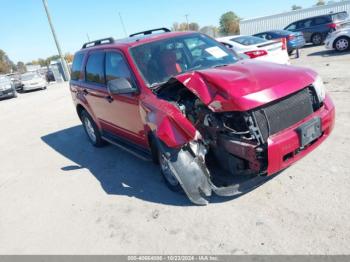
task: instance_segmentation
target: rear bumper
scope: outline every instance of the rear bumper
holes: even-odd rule
[[[24,85],[22,89],[23,91],[27,91],[40,89],[45,87],[47,85],[43,84],[39,84],[37,85]]]
[[[328,137],[332,130],[334,126],[335,118],[335,109],[331,98],[327,95],[322,108],[308,117],[298,123],[283,131],[275,135],[271,136],[268,140],[268,175],[274,174],[286,168],[309,153],[324,141]],[[300,144],[299,137],[296,130],[299,126],[306,122],[310,120],[315,117],[320,117],[322,124],[322,135],[315,141],[311,145],[307,146],[303,149],[300,148]]]

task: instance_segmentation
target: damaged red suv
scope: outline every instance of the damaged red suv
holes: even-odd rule
[[[208,36],[193,32],[170,32],[166,27],[133,34],[129,38],[118,40],[108,38],[86,43],[74,56],[70,88],[77,112],[85,128],[88,138],[94,146],[102,146],[106,141],[116,145],[144,159],[152,160],[160,165],[161,172],[167,185],[173,190],[183,190],[193,203],[203,205],[208,203],[208,198],[213,192],[221,196],[235,196],[255,187],[289,166],[310,152],[325,140],[334,128],[335,110],[330,97],[326,94],[322,80],[315,72],[309,69],[249,60],[239,60],[235,54]]]

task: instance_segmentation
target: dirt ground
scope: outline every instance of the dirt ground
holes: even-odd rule
[[[19,98],[0,101],[0,254],[252,254],[349,254],[350,232],[350,131],[350,53],[338,54],[332,51],[325,51],[324,47],[309,47],[301,50],[301,58],[292,60],[292,64],[313,68],[322,76],[335,103],[337,112],[335,130],[328,140],[309,155],[272,180],[255,190],[236,199],[212,197],[209,206],[200,207],[191,205],[185,196],[169,191],[161,180],[157,166],[141,160],[113,146],[97,149],[90,146],[74,110],[67,84],[56,84],[49,86],[48,90],[21,94]]]

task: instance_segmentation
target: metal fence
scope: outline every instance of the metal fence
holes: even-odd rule
[[[282,29],[291,23],[298,20],[310,17],[331,13],[346,11],[350,14],[350,1],[343,1],[321,6],[317,6],[309,8],[302,9],[294,11],[286,12],[273,15],[255,18],[249,19],[245,19],[240,22],[240,33],[249,35],[269,30],[278,29]]]

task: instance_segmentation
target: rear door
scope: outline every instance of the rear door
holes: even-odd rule
[[[311,40],[311,37],[314,31],[312,27],[312,19],[306,19],[298,22],[296,26],[296,30],[294,31],[299,31],[303,32],[305,40],[308,42],[312,41]]]

